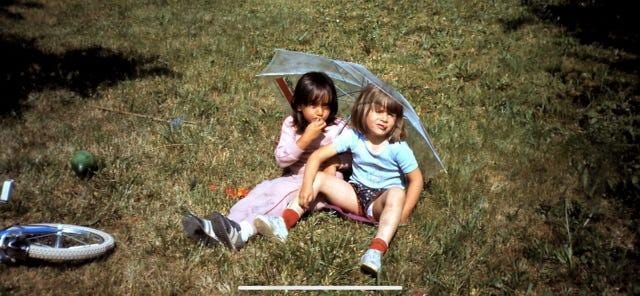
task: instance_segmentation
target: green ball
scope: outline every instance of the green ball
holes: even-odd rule
[[[93,154],[85,150],[78,150],[73,156],[70,162],[71,167],[78,177],[83,178],[91,177],[97,169],[97,162]]]

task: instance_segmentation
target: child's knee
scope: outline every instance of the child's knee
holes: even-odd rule
[[[314,182],[314,183],[319,185],[324,183],[326,179],[327,175],[326,173],[322,172],[318,172],[315,177]]]
[[[329,184],[333,177],[334,179],[335,177],[329,174],[322,172],[318,172],[314,180],[314,188],[318,188],[320,191],[324,191],[321,189]]]
[[[399,188],[390,188],[387,194],[386,201],[385,205],[386,204],[390,206],[398,206],[402,207],[404,205],[405,199],[405,192],[403,189]]]

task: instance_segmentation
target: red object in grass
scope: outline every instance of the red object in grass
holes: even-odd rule
[[[230,198],[235,199],[239,199],[246,196],[249,192],[250,191],[248,188],[242,187],[235,188],[233,187],[226,187],[225,190],[226,195]]]
[[[231,187],[226,187],[225,190],[226,195],[230,197],[235,197],[236,193],[236,189]]]
[[[247,196],[250,191],[248,188],[243,187],[241,188],[237,188],[237,193],[238,197],[243,197]]]

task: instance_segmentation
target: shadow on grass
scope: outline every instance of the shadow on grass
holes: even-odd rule
[[[559,271],[555,277],[546,279],[552,289],[581,291],[587,293],[613,291],[630,294],[640,294],[640,282],[636,276],[640,269],[638,230],[640,211],[640,121],[636,118],[640,111],[640,80],[638,76],[640,47],[639,21],[635,1],[566,0],[562,1],[522,0],[522,4],[531,12],[516,18],[502,21],[505,32],[515,31],[529,24],[543,22],[559,26],[570,36],[583,45],[594,45],[597,50],[584,46],[560,48],[567,62],[546,70],[564,84],[566,91],[556,94],[557,100],[570,102],[574,110],[564,113],[574,115],[579,130],[565,142],[564,148],[578,171],[580,194],[575,200],[540,205],[545,222],[555,235],[530,239],[532,253],[526,250],[524,256],[540,264],[546,264]],[[611,203],[616,205],[602,207]]]
[[[59,54],[46,53],[36,47],[36,40],[23,38],[19,36],[0,33],[0,78],[0,94],[0,116],[14,115],[20,117],[25,107],[22,103],[31,92],[46,90],[65,89],[72,91],[84,98],[91,98],[101,86],[112,86],[122,81],[151,76],[167,75],[174,76],[174,72],[166,66],[161,64],[153,57],[133,56],[98,46],[69,50]]]
[[[547,4],[551,1],[522,0],[522,4],[530,11],[533,16],[523,16],[509,20],[503,20],[502,24],[505,31],[515,31],[525,25],[541,21],[557,25],[565,29],[568,34],[575,38],[583,44],[595,44],[615,52],[616,58],[612,60],[585,53],[576,58],[607,64],[613,69],[627,73],[637,75],[640,68],[640,60],[637,56],[640,52],[640,19],[637,15],[636,3],[632,1],[608,1],[590,0],[568,1],[557,4]],[[628,53],[627,55],[617,54],[620,52]]]
[[[566,29],[567,32],[585,44],[591,44],[596,43],[604,47],[617,49],[636,54],[640,53],[640,35],[638,29],[640,25],[640,20],[637,16],[637,6],[635,1],[626,1],[616,0],[612,1],[592,0],[568,1],[548,5],[547,1],[522,0],[522,4],[539,20],[556,24]],[[506,31],[517,30],[522,26],[537,20],[528,16],[502,22]]]
[[[23,15],[17,12],[15,12],[8,8],[9,7],[32,8],[43,8],[44,6],[43,4],[31,1],[26,1],[4,0],[0,0],[0,17],[4,17],[10,19],[16,20],[20,20],[24,19]]]
[[[637,15],[636,3],[632,1],[610,1],[588,0],[554,2],[533,0],[523,0],[522,4],[532,13],[510,20],[503,20],[504,31],[515,31],[528,24],[540,21],[558,25],[582,44],[597,45],[611,53],[606,56],[583,49],[573,49],[566,53],[567,56],[581,61],[586,65],[607,65],[609,69],[609,76],[599,77],[590,66],[574,67],[563,67],[559,65],[548,70],[551,74],[560,79],[567,87],[566,93],[557,94],[559,99],[569,100],[582,114],[578,124],[585,132],[583,142],[587,144],[583,151],[582,157],[586,155],[587,170],[584,174],[601,183],[600,187],[619,200],[636,214],[640,213],[640,121],[632,119],[640,112],[640,90],[638,77],[640,48],[640,19]],[[613,179],[597,169],[606,165],[621,175]],[[591,197],[595,190],[587,190]]]

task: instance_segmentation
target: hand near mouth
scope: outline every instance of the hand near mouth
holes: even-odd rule
[[[321,135],[322,135],[327,125],[324,120],[320,119],[321,120],[315,120],[309,123],[305,129],[303,134],[297,142],[298,146],[302,149],[305,149],[310,143]]]

